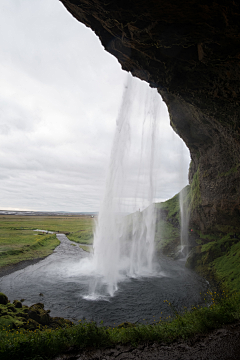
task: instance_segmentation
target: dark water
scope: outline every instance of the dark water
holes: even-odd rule
[[[164,302],[167,298],[179,312],[185,307],[203,303],[201,293],[207,292],[208,283],[190,270],[186,269],[183,262],[161,259],[156,276],[140,278],[128,278],[119,284],[119,288],[113,297],[105,297],[98,300],[88,300],[83,297],[89,293],[89,282],[93,280],[91,276],[79,270],[83,258],[90,256],[77,246],[72,246],[70,241],[63,235],[58,235],[61,242],[52,255],[38,263],[4,277],[0,279],[0,291],[4,292],[12,300],[25,298],[24,304],[29,305],[39,302],[44,302],[45,309],[51,309],[51,316],[61,316],[75,321],[81,319],[92,320],[99,322],[103,320],[103,324],[110,325],[119,324],[125,321],[134,322],[151,323],[158,320],[160,316],[165,317],[173,314],[172,309]]]

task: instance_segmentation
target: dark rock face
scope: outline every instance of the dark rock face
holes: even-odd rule
[[[239,108],[240,100],[240,7],[237,1],[231,0],[188,0],[183,1],[175,0],[111,0],[107,1],[97,0],[60,0],[75,18],[92,28],[99,37],[105,49],[115,56],[121,64],[123,69],[148,82],[152,87],[156,87],[168,106],[172,127],[186,143],[190,150],[192,161],[189,173],[189,179],[197,194],[197,200],[192,205],[191,221],[203,231],[239,229],[240,209],[240,112]]]

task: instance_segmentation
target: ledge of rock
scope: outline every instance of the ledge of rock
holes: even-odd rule
[[[215,230],[226,231],[239,229],[240,201],[240,122],[239,118],[240,90],[239,82],[240,78],[240,8],[238,2],[231,0],[192,0],[188,1],[170,0],[111,0],[107,1],[97,0],[61,0],[65,7],[78,20],[93,30],[100,39],[105,49],[116,57],[124,70],[130,71],[133,75],[148,82],[151,87],[156,87],[168,106],[172,127],[184,141],[190,150],[192,161],[189,173],[189,179],[196,199],[192,203],[191,222],[203,231]]]

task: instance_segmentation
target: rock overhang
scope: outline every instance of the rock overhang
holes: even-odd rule
[[[105,49],[117,58],[123,69],[148,82],[151,87],[156,87],[168,106],[172,127],[186,143],[191,153],[192,163],[189,174],[190,184],[198,169],[198,178],[201,201],[192,209],[191,220],[203,230],[212,229],[218,230],[228,226],[235,228],[239,227],[240,195],[240,113],[239,109],[240,97],[240,34],[239,30],[240,18],[240,6],[233,0],[200,1],[158,0],[115,0],[60,0],[74,17],[92,29],[100,39]]]

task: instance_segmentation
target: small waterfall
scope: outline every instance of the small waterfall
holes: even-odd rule
[[[94,237],[94,244],[93,265],[96,276],[89,290],[89,296],[95,298],[104,293],[113,296],[118,287],[118,283],[125,278],[148,275],[152,274],[153,270],[152,260],[154,252],[155,221],[155,207],[153,203],[155,192],[155,175],[156,171],[155,162],[157,127],[157,121],[159,102],[159,96],[156,90],[147,91],[138,86],[139,80],[134,79],[129,75],[124,91],[122,103],[116,123],[116,130],[112,147],[109,169],[106,182],[105,191],[96,226]],[[144,112],[140,108],[144,103]],[[126,214],[134,211],[133,215]]]
[[[188,250],[189,245],[188,240],[188,236],[189,218],[189,214],[187,196],[187,187],[185,187],[180,191],[179,198],[180,208],[181,228],[181,232],[180,236],[181,242],[181,250],[180,250],[184,258],[188,255]]]

